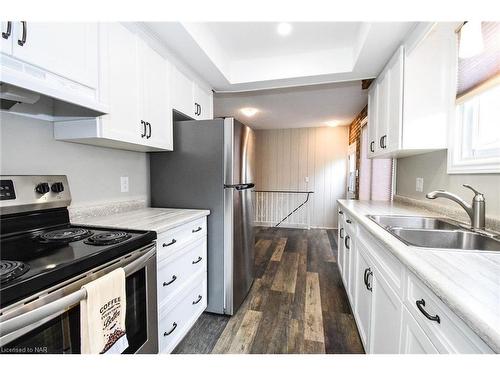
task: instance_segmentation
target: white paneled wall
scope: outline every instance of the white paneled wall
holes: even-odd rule
[[[312,227],[336,228],[337,224],[336,200],[346,197],[346,159],[348,143],[348,127],[319,127],[313,128],[269,130],[256,130],[256,190],[285,190],[314,191],[310,199],[310,222]],[[292,217],[287,222],[292,226],[301,222],[303,217],[297,216],[297,220]],[[280,216],[275,212],[269,212],[272,207],[267,207],[270,217]],[[304,215],[305,211],[300,210],[294,215]],[[275,206],[272,211],[283,209]],[[267,220],[260,217],[259,222]]]

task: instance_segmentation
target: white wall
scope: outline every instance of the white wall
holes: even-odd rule
[[[53,139],[53,123],[6,113],[0,113],[0,171],[2,175],[25,174],[62,174],[68,176],[72,197],[72,206],[82,206],[117,201],[140,199],[149,200],[149,162],[147,154],[143,153],[57,141]],[[120,176],[129,176],[129,193],[120,193]]]
[[[311,207],[311,226],[316,227],[324,227],[333,228],[337,226],[337,207],[336,200],[345,197],[346,191],[346,159],[348,143],[348,127],[319,127],[315,128],[268,130],[256,130],[256,190],[309,190],[314,191]],[[309,176],[309,182],[304,181]]]
[[[472,200],[473,194],[470,190],[463,187],[462,184],[469,184],[485,195],[486,203],[486,216],[500,217],[500,174],[447,174],[447,151],[443,150],[434,152],[398,159],[397,166],[397,177],[396,188],[397,194],[408,197],[421,200],[427,200],[424,195],[432,190],[443,189],[452,192],[463,198],[468,202]],[[416,177],[424,177],[424,183],[423,192],[415,192]],[[436,199],[435,203],[453,206],[460,209],[460,206],[453,202],[446,199]]]

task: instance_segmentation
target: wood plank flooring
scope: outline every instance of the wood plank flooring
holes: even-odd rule
[[[255,281],[245,301],[235,315],[230,317],[204,313],[173,353],[197,354],[208,353],[309,353],[313,354],[330,353],[364,353],[357,329],[336,262],[337,256],[336,231],[315,229],[310,230],[260,227],[256,229],[255,262]]]

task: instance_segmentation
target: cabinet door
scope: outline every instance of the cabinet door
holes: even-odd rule
[[[19,59],[55,74],[65,77],[95,89],[98,84],[98,23],[84,23],[74,22],[68,23],[50,22],[46,23],[36,22],[27,22],[23,24],[17,20],[15,29],[13,47],[13,56]],[[26,37],[25,44],[21,45],[17,41],[23,39],[23,29]]]
[[[378,271],[374,270],[373,275],[369,277],[367,281],[372,287],[373,294],[371,312],[370,337],[370,353],[395,354],[399,353],[401,331],[401,327],[403,303],[398,296],[387,283]]]
[[[199,105],[198,111],[195,118],[202,120],[213,119],[213,95],[211,91],[203,88],[196,84],[195,83],[194,90],[194,103]]]
[[[378,141],[377,135],[378,121],[378,94],[379,86],[377,82],[373,82],[370,88],[368,95],[368,150],[367,155],[370,157],[375,155],[376,153]]]
[[[338,216],[338,250],[337,261],[340,273],[343,275],[343,267],[345,259],[345,254],[344,241],[345,233],[342,215],[340,213]]]
[[[403,99],[403,70],[404,58],[403,47],[400,47],[396,53],[391,59],[388,66],[387,78],[388,78],[387,98],[388,102],[387,113],[387,126],[386,139],[383,140],[383,152],[390,152],[398,150],[401,146]]]
[[[14,28],[17,22],[9,21],[1,21],[0,24],[1,29],[0,30],[1,35],[0,38],[0,52],[10,55],[12,54],[13,41],[15,33]]]
[[[383,142],[386,141],[389,127],[388,121],[389,103],[389,75],[387,67],[377,79],[378,81],[377,109],[378,114],[377,119],[377,125],[375,145],[375,154],[378,155],[384,153],[385,149],[383,148],[384,144]]]
[[[176,110],[194,119],[195,118],[196,108],[193,98],[194,96],[194,85],[191,79],[189,79],[186,75],[179,71],[176,67],[172,65],[171,91],[172,107]]]
[[[344,230],[344,244],[343,248],[344,252],[343,269],[342,276],[344,283],[345,288],[347,293],[350,299],[349,291],[350,281],[350,273],[349,275],[350,267],[350,255],[352,247],[352,239],[350,235]]]
[[[138,37],[118,22],[111,23],[101,24],[101,79],[102,83],[101,100],[109,106],[109,114],[101,117],[103,123],[102,132],[103,137],[138,144],[143,142],[141,135],[146,132],[139,116],[139,106],[140,96],[138,58]]]
[[[374,286],[372,284],[370,287],[364,283],[369,272],[373,272],[373,267],[367,255],[366,251],[361,244],[358,248],[354,270],[354,283],[356,284],[354,310],[358,326],[358,330],[366,351],[369,352],[370,329],[372,297],[372,292],[369,288]]]
[[[143,139],[147,145],[163,148],[168,150],[172,150],[172,141],[173,137],[172,128],[172,113],[170,101],[168,84],[169,68],[167,60],[147,45],[144,41],[139,40],[140,73],[140,81],[142,96],[140,103],[140,118],[147,123],[147,135]]]
[[[438,352],[422,329],[411,315],[407,309],[403,306],[402,321],[402,327],[401,338],[400,353],[407,354],[437,354]]]

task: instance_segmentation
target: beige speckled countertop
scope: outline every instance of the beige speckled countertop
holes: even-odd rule
[[[425,249],[406,245],[367,217],[366,215],[416,215],[435,216],[426,211],[396,203],[372,201],[339,200],[339,204],[361,225],[362,225],[436,294],[439,298],[495,351],[500,353],[500,252],[494,252],[433,249]]]
[[[72,224],[104,227],[130,229],[135,230],[149,230],[156,231],[158,234],[188,222],[192,221],[210,214],[209,210],[184,209],[162,208],[153,208],[148,207],[109,215],[72,219]]]

